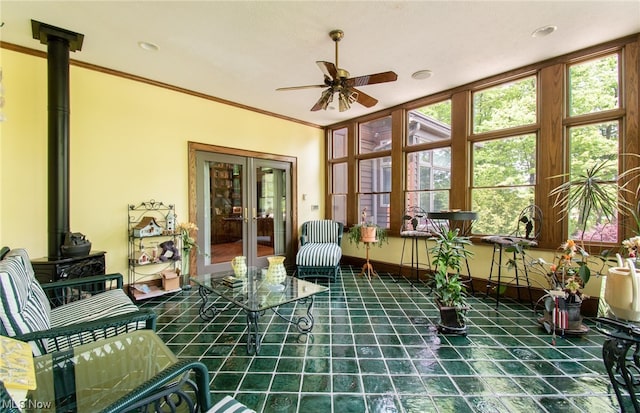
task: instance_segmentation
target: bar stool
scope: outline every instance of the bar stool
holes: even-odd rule
[[[403,244],[399,269],[401,275],[402,266],[404,262],[405,246],[408,239],[411,243],[411,272],[415,274],[416,282],[419,281],[420,262],[419,259],[419,245],[421,240],[423,240],[428,262],[428,269],[431,270],[431,263],[427,241],[433,234],[429,226],[426,211],[419,207],[408,207],[404,213],[402,227],[400,232],[400,236],[403,240]]]
[[[518,299],[521,300],[520,289],[526,287],[528,291],[529,301],[534,307],[530,282],[524,252],[516,246],[527,247],[534,247],[538,245],[537,240],[540,234],[542,219],[542,213],[539,207],[535,205],[529,205],[520,212],[516,226],[516,230],[509,235],[494,235],[482,237],[482,241],[493,245],[493,249],[491,267],[486,289],[485,296],[488,297],[490,288],[495,286],[496,292],[496,310],[499,306],[501,285],[512,284],[514,281]],[[523,266],[524,284],[521,285],[520,272],[517,265],[515,267],[515,276],[513,280],[503,283],[502,276],[503,251],[512,252],[513,256],[513,262],[517,262],[517,255],[521,255]],[[497,266],[497,281],[494,281],[494,266]]]

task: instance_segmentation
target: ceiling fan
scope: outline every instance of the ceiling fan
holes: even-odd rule
[[[343,30],[333,30],[328,34],[335,43],[335,64],[330,62],[322,61],[316,61],[317,64],[324,75],[324,84],[290,87],[277,88],[278,91],[289,90],[295,90],[313,88],[321,88],[328,87],[322,93],[320,98],[311,109],[311,111],[316,111],[321,109],[326,110],[328,106],[333,100],[334,94],[338,93],[339,107],[339,111],[342,112],[348,110],[353,102],[357,102],[366,107],[372,107],[379,101],[355,88],[371,84],[388,82],[397,80],[397,74],[391,71],[350,78],[349,72],[338,67],[338,43],[344,36]]]

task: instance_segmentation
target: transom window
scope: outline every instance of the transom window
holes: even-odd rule
[[[491,131],[532,124],[536,122],[537,93],[536,88],[536,76],[529,77],[478,91],[473,94],[473,133],[478,134]]]

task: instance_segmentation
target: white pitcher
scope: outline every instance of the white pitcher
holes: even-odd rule
[[[604,297],[612,313],[619,318],[630,321],[640,321],[640,286],[640,282],[637,277],[636,269],[633,260],[627,259],[626,266],[613,267],[609,269],[606,281]]]
[[[284,264],[285,256],[272,256],[267,258],[269,265],[266,277],[266,282],[270,284],[279,284],[285,281],[287,273]]]
[[[246,257],[244,256],[237,256],[232,259],[231,264],[233,270],[236,277],[241,278],[247,277],[246,276],[247,272],[247,268]]]

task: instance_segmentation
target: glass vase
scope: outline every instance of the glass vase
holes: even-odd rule
[[[191,248],[182,248],[181,265],[181,271],[182,289],[187,290],[191,288],[189,279],[190,275],[190,254]]]

